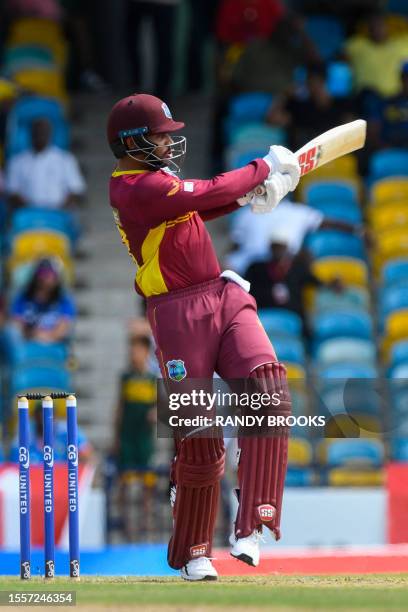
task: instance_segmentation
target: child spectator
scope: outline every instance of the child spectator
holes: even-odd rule
[[[52,261],[46,259],[40,261],[34,271],[28,286],[16,297],[11,306],[10,314],[14,323],[25,339],[48,343],[68,341],[76,313],[75,306],[72,299],[64,289],[57,269]]]

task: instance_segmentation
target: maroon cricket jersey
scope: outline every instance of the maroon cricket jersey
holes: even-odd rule
[[[114,172],[110,180],[110,198],[115,220],[122,239],[137,267],[135,286],[138,293],[146,297],[158,295],[214,279],[220,275],[220,267],[208,232],[203,222],[234,211],[240,206],[235,201],[264,181],[269,173],[269,167],[261,158],[239,169],[219,175],[210,180],[183,180],[164,170],[153,171],[137,170]]]

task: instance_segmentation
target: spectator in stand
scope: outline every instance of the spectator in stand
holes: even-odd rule
[[[255,38],[248,44],[232,70],[231,77],[231,91],[235,93],[255,91],[261,91],[268,92],[274,95],[280,94],[289,88],[293,80],[293,74],[296,67],[306,63],[316,63],[320,61],[319,53],[314,43],[305,30],[303,19],[298,14],[290,13],[282,16],[274,23],[274,27],[269,36]]]
[[[129,341],[129,364],[127,369],[122,375],[120,381],[119,398],[114,420],[114,437],[112,451],[112,458],[115,462],[119,475],[119,493],[124,533],[128,541],[134,540],[135,526],[130,524],[128,513],[129,500],[128,498],[129,486],[133,484],[135,477],[143,483],[143,519],[148,523],[148,518],[151,514],[152,494],[152,484],[155,478],[150,474],[155,447],[156,399],[156,376],[149,370],[149,357],[152,344],[150,332],[141,325],[133,326]]]
[[[70,295],[64,290],[58,269],[51,260],[45,259],[39,262],[28,285],[14,300],[11,305],[10,314],[13,322],[24,339],[47,343],[65,342],[69,339],[76,313],[75,305]]]
[[[51,144],[51,126],[48,120],[44,118],[33,121],[32,128],[32,149],[18,154],[11,158],[6,171],[6,189],[10,203],[13,207],[30,206],[54,209],[71,208],[75,206],[85,191],[85,183],[76,160],[72,154]]]
[[[353,68],[356,91],[365,97],[367,93],[374,92],[384,97],[397,95],[400,87],[400,69],[402,62],[408,58],[408,34],[404,33],[394,36],[390,36],[385,13],[376,11],[368,18],[368,31],[366,36],[358,34],[350,38],[346,43],[344,52]]]
[[[283,308],[294,312],[302,318],[304,335],[308,336],[307,322],[303,300],[303,290],[308,284],[317,287],[326,287],[338,291],[342,289],[341,281],[337,280],[326,283],[321,282],[313,273],[311,267],[311,260],[308,252],[304,249],[295,254],[289,248],[291,237],[288,228],[281,227],[278,231],[273,231],[270,247],[270,260],[252,263],[246,272],[245,277],[251,284],[251,293],[256,300],[259,308]]]
[[[353,100],[346,98],[334,98],[327,89],[326,82],[326,71],[324,65],[318,64],[309,67],[307,74],[306,89],[298,91],[294,90],[289,94],[277,97],[268,114],[268,120],[271,124],[286,128],[288,136],[288,147],[295,151],[300,148],[311,139],[331,128],[356,118],[357,116]]]
[[[140,89],[141,69],[143,62],[141,56],[141,38],[140,31],[142,23],[147,19],[152,22],[154,33],[155,59],[154,85],[153,93],[159,97],[167,100],[171,97],[174,73],[175,31],[177,12],[180,0],[127,0],[127,12],[126,19],[128,55],[131,65],[133,83]]]
[[[368,136],[371,149],[379,149],[387,147],[408,147],[408,61],[402,65],[401,72],[401,87],[399,92],[395,95],[390,97],[382,98],[378,96],[373,101],[371,111],[368,117]]]
[[[226,265],[242,275],[252,262],[264,260],[268,257],[270,248],[270,236],[275,232],[286,232],[288,250],[293,254],[298,253],[302,247],[305,237],[310,233],[322,229],[334,229],[362,236],[365,234],[364,226],[354,225],[340,220],[325,218],[321,212],[304,204],[292,202],[287,198],[280,202],[279,206],[267,215],[257,215],[252,213],[250,207],[244,207],[232,218],[231,238],[234,248],[226,255]]]

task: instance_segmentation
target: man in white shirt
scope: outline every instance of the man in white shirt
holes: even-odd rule
[[[76,160],[72,154],[51,144],[51,126],[47,119],[37,119],[32,124],[32,148],[12,157],[8,165],[6,173],[6,192],[8,193],[9,201],[13,207],[29,206],[53,209],[69,208],[76,203],[85,190],[85,183]]]
[[[266,215],[252,215],[250,207],[243,207],[233,218],[230,236],[237,249],[229,252],[226,257],[226,265],[240,274],[244,273],[251,263],[267,259],[270,254],[270,243],[272,233],[279,232],[282,228],[287,234],[287,248],[293,255],[299,252],[307,235],[319,229],[333,229],[362,235],[363,227],[343,221],[325,218],[320,211],[304,204],[291,202],[287,197],[270,213]]]

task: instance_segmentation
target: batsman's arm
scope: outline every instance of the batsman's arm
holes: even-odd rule
[[[242,168],[221,174],[209,180],[181,180],[165,174],[149,173],[143,180],[143,190],[141,187],[135,195],[136,206],[132,207],[131,213],[135,220],[154,227],[163,222],[193,211],[197,211],[204,214],[208,212],[212,219],[217,209],[223,209],[221,214],[225,214],[225,208],[236,202],[242,195],[253,189],[267,178],[269,173],[269,166],[261,159],[257,159]]]

